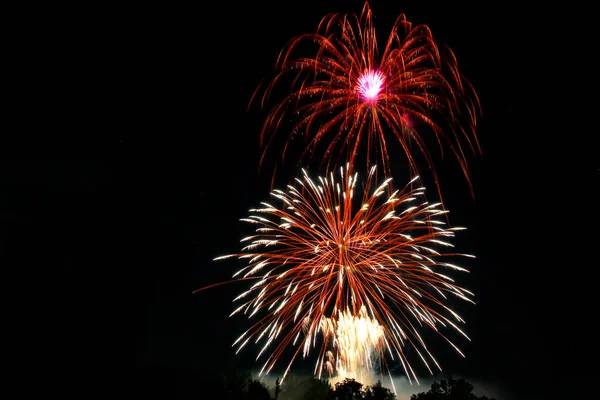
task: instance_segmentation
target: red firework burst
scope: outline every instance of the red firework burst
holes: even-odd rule
[[[270,109],[262,129],[261,144],[264,148],[261,166],[267,154],[269,146],[277,131],[291,132],[281,153],[282,158],[286,158],[292,139],[301,134],[305,141],[299,161],[305,163],[319,145],[324,146],[324,156],[319,158],[328,169],[348,163],[354,165],[358,155],[363,151],[367,166],[381,162],[386,173],[390,173],[390,156],[388,149],[392,139],[401,145],[413,174],[419,173],[415,156],[421,153],[432,171],[434,179],[438,181],[428,148],[430,141],[435,141],[443,154],[445,144],[457,158],[468,183],[472,187],[465,149],[469,148],[474,154],[481,151],[475,132],[476,119],[480,114],[480,104],[475,90],[459,71],[456,58],[450,49],[443,56],[427,25],[413,26],[403,14],[398,17],[381,53],[378,47],[370,7],[366,2],[361,14],[331,14],[322,19],[316,33],[304,34],[293,39],[284,47],[277,61],[274,77],[264,86],[260,86],[252,97],[251,104],[258,98],[262,107],[267,107],[274,88],[285,81],[290,84],[291,90]],[[307,56],[296,55],[306,49],[305,44],[317,46],[315,52]],[[292,121],[293,126],[287,126],[288,121]],[[292,77],[289,82],[283,77]]]

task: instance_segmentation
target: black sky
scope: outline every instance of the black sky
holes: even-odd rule
[[[98,287],[98,281],[125,286],[134,305],[128,322],[134,321],[137,383],[150,387],[160,378],[170,381],[195,369],[210,372],[253,367],[253,348],[235,357],[230,344],[244,329],[245,319],[228,319],[233,296],[245,286],[235,284],[192,295],[194,289],[229,278],[236,265],[211,261],[215,256],[238,250],[240,237],[248,231],[238,220],[268,195],[269,180],[258,172],[258,134],[264,114],[257,109],[246,110],[252,92],[273,67],[279,49],[294,35],[314,31],[321,17],[330,12],[360,11],[363,1],[306,1],[265,5],[250,3],[197,6],[144,6],[124,18],[114,9],[94,27],[92,39],[77,49],[83,56],[53,54],[63,77],[72,83],[70,104],[49,117],[52,132],[64,130],[69,136],[35,134],[35,141],[16,139],[3,152],[3,215],[8,223],[4,243],[8,254],[20,255],[20,268],[40,268],[38,260],[42,251],[49,263],[58,264],[61,285],[56,295],[54,335],[69,354],[70,342],[81,348],[94,347],[93,330],[71,330],[75,316],[86,314],[77,298],[91,298],[88,287]],[[525,393],[534,391],[532,382],[542,379],[560,392],[592,384],[596,371],[588,367],[594,354],[594,282],[597,265],[598,181],[600,164],[594,146],[596,131],[584,125],[586,105],[579,93],[592,73],[572,59],[583,52],[573,28],[586,37],[574,14],[522,10],[516,4],[438,5],[420,2],[372,1],[376,29],[383,35],[401,12],[414,22],[428,24],[439,43],[447,44],[456,53],[461,69],[480,94],[483,114],[478,130],[484,157],[473,158],[475,201],[452,163],[444,164],[442,186],[453,223],[469,227],[457,240],[457,247],[478,257],[467,280],[477,294],[477,306],[459,305],[474,342],[462,346],[468,358],[448,357],[441,360],[446,369]],[[108,286],[96,294],[107,303],[114,303]],[[102,301],[96,296],[93,309],[104,320],[112,320],[102,313]],[[115,327],[114,331],[128,337],[128,329]],[[47,91],[40,101],[53,102]]]

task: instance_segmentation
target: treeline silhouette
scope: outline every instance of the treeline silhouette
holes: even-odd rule
[[[161,387],[154,386],[157,382],[147,381],[150,385],[140,389],[139,394],[146,398],[182,398],[197,395],[204,399],[235,400],[396,400],[396,395],[379,381],[372,385],[365,385],[353,379],[347,379],[332,386],[327,380],[321,380],[313,377],[305,378],[292,377],[286,378],[285,385],[280,385],[278,378],[273,387],[269,387],[258,379],[253,379],[249,373],[236,373],[229,375],[214,377],[208,381],[196,380],[194,384],[190,379],[185,379],[186,385],[181,381],[174,381]],[[464,379],[455,379],[451,378],[433,382],[429,391],[411,395],[410,400],[496,400],[485,396],[479,397],[473,394],[474,386]]]
[[[259,380],[253,379],[248,375],[239,374],[234,376],[223,379],[221,391],[225,399],[234,400],[397,400],[393,391],[383,386],[381,380],[370,386],[366,386],[354,379],[347,378],[343,381],[332,385],[326,380],[320,380],[316,378],[306,378],[298,382],[292,381],[281,387],[278,379],[272,391]],[[433,382],[429,391],[411,395],[411,400],[494,400],[485,396],[479,397],[473,394],[473,385],[463,379],[450,379]]]

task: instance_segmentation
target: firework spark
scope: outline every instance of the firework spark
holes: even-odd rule
[[[390,174],[388,149],[392,140],[400,144],[413,174],[419,174],[415,155],[422,154],[438,182],[428,147],[435,143],[443,154],[445,143],[457,158],[470,186],[471,182],[467,161],[466,148],[477,154],[481,151],[475,132],[476,120],[480,113],[479,100],[475,91],[459,71],[456,58],[450,49],[443,53],[426,25],[413,26],[403,14],[398,16],[381,54],[378,48],[371,10],[366,2],[361,14],[331,14],[322,19],[316,33],[304,34],[293,39],[285,46],[277,60],[274,77],[259,87],[252,97],[251,105],[257,98],[262,107],[271,108],[262,128],[261,143],[264,148],[261,165],[278,130],[284,129],[290,132],[281,155],[285,158],[291,144],[299,135],[306,139],[299,162],[304,162],[314,154],[317,147],[323,144],[326,156],[320,159],[330,170],[348,162],[353,165],[363,148],[367,166],[381,162],[385,172]],[[268,104],[275,86],[290,84],[291,90],[273,106]],[[316,44],[315,52],[303,57],[298,54]],[[427,139],[423,133],[433,134],[434,140]],[[293,126],[286,125],[291,119]]]
[[[353,315],[348,308],[345,312],[338,311],[337,317],[323,319],[321,328],[324,337],[333,337],[333,346],[337,352],[337,358],[331,350],[326,353],[325,366],[330,378],[335,375],[341,379],[347,378],[356,379],[365,384],[369,371],[373,370],[374,363],[384,343],[384,331],[382,326],[375,320],[369,317],[366,307],[362,306],[357,315]]]
[[[423,201],[424,188],[414,188],[415,178],[399,191],[391,187],[391,177],[374,188],[375,172],[374,166],[361,187],[356,173],[340,167],[339,181],[332,173],[313,181],[306,172],[284,191],[272,191],[273,203],[263,203],[261,208],[251,210],[251,215],[241,220],[257,226],[256,233],[241,240],[247,244],[240,253],[223,256],[216,259],[235,257],[246,260],[249,264],[234,274],[235,279],[256,279],[255,283],[233,300],[241,303],[231,314],[243,313],[257,321],[234,342],[238,352],[249,343],[260,345],[257,360],[265,353],[269,354],[260,372],[267,375],[287,347],[293,349],[283,379],[299,354],[306,358],[314,347],[318,353],[315,371],[317,376],[333,371],[333,362],[337,363],[338,372],[349,373],[351,369],[368,361],[365,355],[374,350],[381,359],[382,371],[393,360],[399,359],[408,378],[418,380],[406,354],[407,345],[414,349],[431,374],[434,366],[441,369],[419,332],[425,328],[431,328],[444,338],[462,355],[460,351],[442,331],[441,327],[452,328],[464,335],[458,325],[465,321],[447,305],[449,296],[471,301],[472,293],[456,285],[446,270],[467,271],[453,263],[446,261],[453,256],[473,256],[439,250],[453,247],[448,241],[460,227],[448,228],[440,216],[448,212],[439,208],[440,204]],[[362,322],[370,330],[361,334],[348,328],[348,321]],[[335,361],[328,346],[333,341],[337,348],[339,357]],[[350,353],[362,349],[363,355]],[[355,190],[363,195],[355,197]]]

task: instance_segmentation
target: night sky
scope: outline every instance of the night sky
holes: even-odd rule
[[[139,8],[121,35],[121,17],[100,23],[85,59],[71,66],[82,86],[76,92],[91,101],[74,109],[86,111],[62,125],[73,137],[37,135],[35,142],[17,141],[15,151],[3,152],[4,214],[8,223],[5,249],[19,254],[22,267],[45,253],[62,278],[53,333],[68,348],[59,326],[72,326],[74,316],[84,314],[77,299],[94,297],[94,312],[102,314],[101,302],[114,303],[109,288],[96,283],[100,280],[124,287],[134,305],[126,325],[134,324],[137,384],[146,395],[186,380],[185,389],[194,375],[254,368],[255,348],[249,347],[236,357],[230,343],[247,327],[245,317],[228,319],[233,297],[246,287],[240,282],[192,295],[194,289],[228,279],[241,263],[212,261],[214,257],[239,250],[239,239],[250,230],[238,220],[269,195],[270,176],[259,171],[259,131],[265,114],[256,107],[246,108],[257,84],[272,70],[279,50],[294,35],[315,31],[320,18],[330,12],[360,11],[363,1],[306,1],[265,5],[252,2],[212,4],[206,6]],[[595,353],[594,283],[597,266],[599,163],[592,138],[598,132],[583,125],[585,104],[570,86],[585,86],[587,71],[574,65],[565,47],[576,41],[563,38],[574,18],[521,10],[513,4],[441,5],[412,1],[403,2],[375,1],[371,4],[379,37],[386,37],[396,17],[403,12],[412,23],[429,25],[437,42],[448,45],[457,55],[460,69],[478,91],[484,112],[477,130],[484,156],[470,156],[475,194],[474,200],[452,157],[438,165],[442,187],[452,223],[469,228],[456,237],[456,248],[477,256],[463,282],[476,293],[476,305],[458,304],[473,342],[459,341],[468,358],[464,359],[441,346],[436,352],[445,370],[523,394],[585,392],[597,374],[591,361]],[[80,346],[95,347],[89,330],[69,330]],[[112,331],[126,338],[130,330],[124,325]],[[65,110],[50,121],[70,120]],[[402,170],[402,154],[392,168]]]

